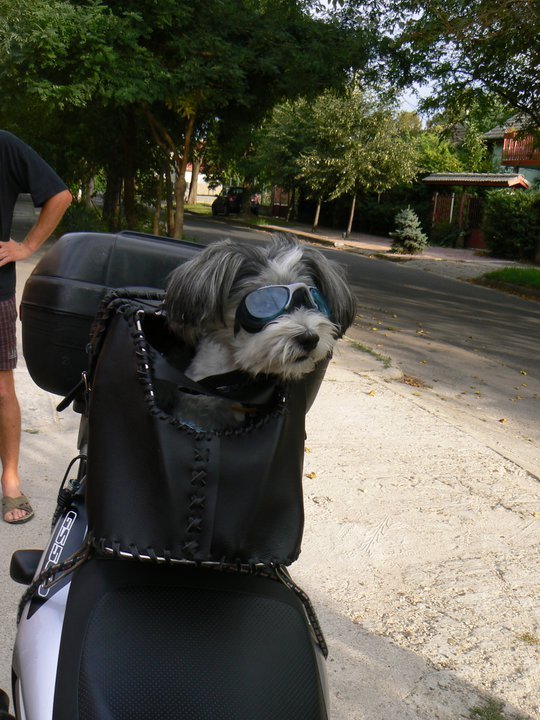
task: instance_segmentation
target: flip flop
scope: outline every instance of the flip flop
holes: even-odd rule
[[[2,497],[2,512],[4,521],[10,524],[22,524],[27,522],[34,517],[34,511],[25,495],[21,495],[15,498],[7,497]],[[21,510],[27,513],[26,515],[19,519],[13,520],[6,520],[5,518],[6,514],[15,509]]]

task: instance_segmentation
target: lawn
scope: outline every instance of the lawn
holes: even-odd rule
[[[508,267],[485,274],[481,279],[488,282],[511,284],[516,286],[532,288],[540,290],[540,269],[530,268],[514,268]]]
[[[198,215],[204,215],[208,216],[211,215],[211,204],[204,204],[200,203],[202,204],[190,205],[186,204],[184,207],[184,210]]]
[[[263,216],[250,215],[250,221],[256,225],[274,225],[286,228],[289,227],[294,227],[294,223],[290,223],[286,220],[282,218],[278,218]],[[209,216],[212,214],[211,209],[211,205],[199,203],[195,205],[190,205],[186,204],[184,207],[185,211],[202,216]],[[232,218],[236,218],[239,216],[233,215]]]

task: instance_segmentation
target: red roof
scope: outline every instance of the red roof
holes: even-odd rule
[[[446,186],[465,186],[488,187],[497,187],[520,188],[529,189],[529,182],[522,175],[514,173],[434,173],[423,178],[423,182],[429,185]]]

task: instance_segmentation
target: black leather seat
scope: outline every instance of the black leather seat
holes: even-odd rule
[[[325,684],[322,655],[313,638],[302,604],[294,593],[273,579],[187,567],[149,565],[135,561],[92,559],[76,572],[71,586],[61,644],[53,716],[54,720],[326,720]]]

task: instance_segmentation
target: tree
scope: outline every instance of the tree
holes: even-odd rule
[[[0,84],[4,97],[15,103],[33,97],[46,114],[99,104],[105,113],[117,114],[129,119],[145,117],[153,138],[175,170],[176,211],[174,237],[182,235],[186,166],[191,156],[193,141],[200,129],[218,124],[222,136],[249,137],[245,130],[259,122],[277,101],[303,93],[314,94],[329,84],[339,83],[355,59],[360,44],[357,36],[325,14],[311,15],[308,2],[250,0],[111,0],[0,0]],[[133,179],[137,150],[125,142],[125,163]]]
[[[312,184],[317,181],[321,189],[333,188],[329,194],[332,199],[347,195],[352,197],[351,210],[346,235],[351,232],[357,194],[361,190],[381,193],[397,185],[411,181],[417,172],[415,148],[388,101],[373,91],[360,89],[357,83],[353,81],[344,93],[328,92],[319,97],[313,106],[313,121],[317,126],[316,133],[319,143],[303,155],[301,176]]]
[[[534,128],[540,127],[540,46],[538,42],[540,31],[540,17],[537,0],[345,0],[335,4],[347,7],[350,16],[355,15],[359,24],[364,23],[366,17],[379,26],[379,48],[381,57],[389,59],[394,79],[406,87],[415,82],[431,84],[432,92],[424,103],[425,108],[439,107],[484,95],[496,95],[514,110],[522,113]],[[377,69],[380,73],[386,69],[382,61]]]
[[[421,173],[463,172],[465,168],[458,156],[455,148],[450,141],[435,130],[427,130],[420,135],[417,139],[418,163],[418,167]]]
[[[299,183],[300,163],[300,156],[310,144],[311,114],[310,104],[304,97],[294,100],[288,100],[275,106],[269,116],[258,130],[254,139],[255,151],[253,162],[253,170],[261,182],[280,187],[290,192],[290,199],[288,213],[290,218],[294,204],[295,191]]]

